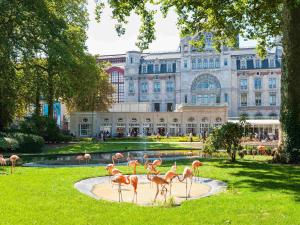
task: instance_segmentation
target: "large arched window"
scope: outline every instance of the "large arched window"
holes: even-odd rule
[[[214,76],[207,74],[203,75],[201,75],[196,78],[195,79],[192,84],[191,89],[192,100],[192,104],[198,105],[202,105],[215,104],[220,103],[221,90],[221,86],[219,80]]]

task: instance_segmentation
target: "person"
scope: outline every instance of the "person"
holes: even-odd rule
[[[168,139],[169,137],[169,133],[167,131],[166,136]]]
[[[193,136],[192,132],[190,132],[189,137],[189,141],[192,142],[193,142]]]

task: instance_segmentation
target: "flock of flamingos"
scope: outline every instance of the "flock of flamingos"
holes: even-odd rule
[[[152,162],[149,161],[148,157],[145,153],[144,158],[145,161],[144,166],[148,171],[146,176],[148,180],[152,183],[156,184],[156,193],[154,198],[154,202],[155,202],[159,193],[164,196],[166,202],[166,196],[168,191],[165,185],[169,185],[169,195],[171,195],[172,181],[176,178],[181,182],[186,181],[186,199],[190,197],[191,188],[194,174],[198,177],[199,175],[199,168],[203,164],[198,160],[192,161],[192,169],[189,167],[185,167],[181,179],[177,172],[176,161],[169,171],[166,172],[164,176],[159,176],[160,172],[156,168],[162,165],[162,161],[161,157],[160,157]],[[118,184],[119,202],[123,201],[121,185],[132,185],[134,192],[132,202],[137,202],[137,195],[138,177],[136,174],[136,170],[137,166],[141,165],[138,160],[132,160],[129,154],[127,159],[128,163],[128,166],[133,168],[133,175],[123,175],[121,171],[118,168],[117,170],[115,162],[126,157],[121,153],[117,153],[112,156],[112,163],[107,165],[105,168],[107,170],[110,177],[110,181],[115,184]],[[10,161],[11,163],[11,175],[14,171],[16,161],[20,159],[19,156],[15,155],[10,156],[10,158],[6,159],[0,154],[0,164],[3,168],[7,163],[5,162]],[[85,154],[76,156],[76,160],[81,161],[85,160],[87,164],[90,159],[91,161],[91,155],[85,152]],[[190,186],[188,192],[188,185],[187,180],[190,179]]]
[[[154,198],[154,202],[155,202],[159,193],[164,196],[164,200],[166,201],[166,196],[168,191],[165,185],[169,185],[170,190],[168,195],[171,195],[172,181],[176,178],[181,182],[186,181],[186,199],[190,197],[191,190],[193,178],[194,173],[197,177],[199,174],[199,168],[203,164],[198,160],[192,161],[192,169],[186,166],[180,179],[179,175],[175,172],[177,171],[176,161],[169,171],[167,171],[165,175],[159,176],[160,172],[156,168],[162,165],[162,161],[161,157],[160,157],[152,162],[149,161],[148,157],[145,153],[144,158],[145,161],[144,166],[148,171],[146,176],[148,180],[152,183],[156,184],[156,193]],[[133,168],[133,175],[124,176],[120,170],[116,168],[115,163],[116,159],[118,161],[123,158],[125,158],[122,153],[117,153],[112,156],[112,163],[107,165],[105,168],[108,172],[111,182],[119,185],[118,191],[119,195],[119,202],[123,201],[121,185],[129,185],[129,184],[133,186],[134,193],[133,197],[132,202],[137,202],[137,195],[138,177],[136,174],[136,167],[141,165],[138,160],[132,160],[130,156],[127,157],[128,166]],[[190,186],[188,192],[188,185],[187,180],[190,179]]]

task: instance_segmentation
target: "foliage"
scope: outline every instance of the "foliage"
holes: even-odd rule
[[[3,137],[0,136],[0,151],[9,151],[16,150],[19,146],[19,144],[17,140],[13,138]]]
[[[40,136],[31,134],[19,133],[1,133],[1,136],[3,136],[14,141],[14,146],[13,150],[14,150],[21,153],[34,153],[41,152],[44,145],[44,139]]]
[[[107,80],[107,76],[103,72],[103,65],[98,65],[95,58],[86,53],[86,47],[85,43],[87,38],[86,32],[88,22],[87,1],[83,0],[41,0],[37,1],[33,0],[24,1],[12,0],[5,0],[0,2],[0,97],[0,130],[4,130],[13,120],[17,116],[21,118],[26,114],[29,106],[35,105],[35,114],[39,116],[40,110],[40,101],[42,97],[49,104],[48,117],[53,118],[53,104],[55,100],[63,100],[67,102],[74,102],[81,107],[88,104],[83,104],[84,100],[80,102],[75,98],[85,93],[88,97],[92,96],[94,102],[106,109],[110,103],[109,97],[113,91]],[[87,89],[85,85],[86,84],[92,87]]]
[[[244,125],[241,123],[236,123],[228,122],[217,128],[215,128],[213,132],[210,134],[209,141],[207,144],[207,148],[213,149],[217,150],[218,149],[224,148],[226,150],[232,161],[235,161],[236,157],[236,152],[240,150],[241,149],[241,145],[240,145],[242,137],[247,134],[245,132]]]
[[[34,114],[34,116],[26,118],[25,120],[20,123],[20,130],[25,133],[39,135],[43,137],[46,142],[55,142],[70,141],[71,137],[68,135],[64,135],[57,125],[55,120],[44,116],[35,116]]]

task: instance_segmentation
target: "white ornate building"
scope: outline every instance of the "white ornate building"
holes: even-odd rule
[[[102,130],[108,130],[111,134],[121,133],[132,133],[132,124],[135,123],[136,132],[152,133],[161,132],[160,126],[164,128],[164,133],[176,134],[192,132],[196,134],[201,132],[203,128],[201,121],[209,118],[208,124],[217,124],[228,120],[228,117],[238,117],[242,114],[255,118],[271,117],[276,119],[279,115],[280,103],[281,55],[280,48],[269,52],[264,60],[257,55],[255,48],[232,49],[224,47],[220,53],[213,49],[211,43],[211,36],[207,33],[205,41],[206,45],[204,51],[199,51],[188,43],[192,38],[185,38],[181,40],[178,51],[159,53],[143,53],[136,51],[129,51],[125,54],[100,56],[99,61],[107,61],[111,62],[111,67],[107,70],[111,77],[111,81],[117,92],[112,96],[116,104],[128,105],[126,110],[118,110],[116,105],[109,115],[117,114],[108,118],[108,114],[94,113],[93,122],[93,128],[89,128],[89,134],[94,134]],[[74,134],[81,135],[77,125],[85,115],[81,113],[76,113],[70,116],[76,125],[72,130]],[[167,118],[178,119],[181,128],[176,131],[170,128],[176,124]],[[127,113],[121,122],[122,126],[117,126],[120,114]],[[146,131],[143,126],[144,122],[152,124],[152,128]],[[133,104],[142,105],[142,110],[128,107]],[[185,114],[183,119],[173,117],[180,112]],[[164,114],[163,123],[149,118],[159,118]],[[209,111],[211,116],[203,115]],[[277,128],[269,129],[274,133]],[[132,118],[133,113],[138,113]],[[150,115],[146,116],[145,111]],[[158,124],[165,124],[164,127]],[[105,126],[104,118],[107,122]]]

